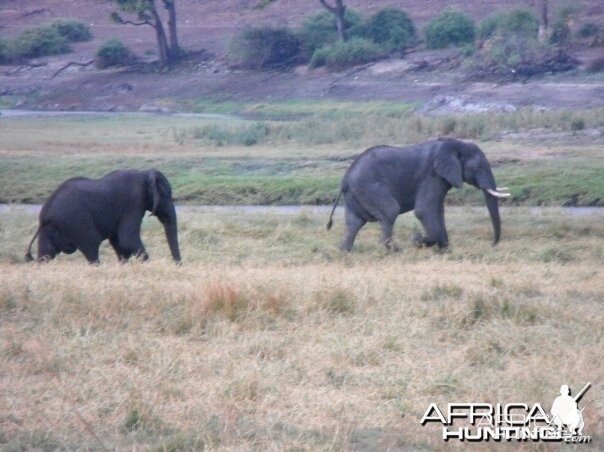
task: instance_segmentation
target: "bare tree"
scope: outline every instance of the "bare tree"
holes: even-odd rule
[[[533,0],[531,3],[532,5],[537,7],[540,19],[540,23],[539,27],[538,36],[540,41],[546,41],[549,37],[549,19],[548,21],[549,13],[549,9],[548,0]]]
[[[161,64],[164,65],[178,60],[181,53],[178,43],[177,32],[177,26],[175,0],[160,0],[164,7],[168,13],[168,23],[169,41],[166,33],[165,28],[155,0],[110,0],[116,4],[123,13],[135,14],[138,20],[134,21],[125,19],[116,11],[111,14],[111,18],[117,23],[137,26],[150,25],[155,31],[157,41],[159,57]]]
[[[345,19],[345,15],[346,7],[343,2],[343,0],[333,0],[334,4],[333,5],[328,2],[328,0],[319,0],[320,4],[331,13],[334,14],[336,21],[336,25],[339,37],[342,41],[346,41]],[[262,8],[272,3],[274,3],[279,0],[261,0],[258,6]]]
[[[345,15],[346,7],[343,3],[343,0],[334,0],[335,4],[331,5],[325,0],[319,0],[322,6],[335,16],[338,33],[339,36],[342,41],[346,41],[346,34],[344,16]]]

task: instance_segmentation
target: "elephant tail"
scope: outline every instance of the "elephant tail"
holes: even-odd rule
[[[30,262],[34,260],[34,259],[31,253],[31,248],[34,242],[38,236],[40,231],[40,229],[39,227],[34,236],[30,242],[25,255],[25,260],[26,262]]]
[[[333,222],[332,218],[334,213],[336,209],[340,199],[343,192],[343,188],[339,193],[335,201],[330,215],[329,220],[326,226],[326,229],[329,231],[331,229]]]

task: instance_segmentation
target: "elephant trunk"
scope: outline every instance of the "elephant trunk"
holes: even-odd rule
[[[166,236],[173,259],[178,265],[181,261],[181,257],[178,243],[177,220],[176,215],[174,207],[172,207],[172,211],[169,217],[164,219],[160,218],[160,220],[163,224]]]
[[[494,236],[493,245],[496,245],[499,241],[501,233],[501,224],[498,205],[498,198],[492,195],[485,189],[483,191],[487,208],[489,212],[491,219],[493,227],[494,232]]]

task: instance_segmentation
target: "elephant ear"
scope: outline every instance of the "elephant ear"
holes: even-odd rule
[[[443,146],[437,153],[434,162],[434,169],[436,173],[447,181],[451,185],[459,189],[463,184],[461,164],[456,154],[452,149]]]
[[[150,170],[148,173],[148,187],[147,192],[148,196],[151,200],[151,215],[155,214],[160,201],[160,195],[158,187],[158,172],[155,170]]]

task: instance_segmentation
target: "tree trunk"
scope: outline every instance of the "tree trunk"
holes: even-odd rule
[[[169,55],[172,60],[178,59],[180,54],[180,48],[178,43],[177,30],[177,24],[175,4],[175,0],[163,0],[164,6],[167,10],[169,15],[168,21],[169,37],[169,41],[170,45],[169,50]]]
[[[538,33],[538,37],[539,41],[543,42],[547,40],[549,36],[548,9],[548,0],[541,0],[541,8],[540,15],[541,19]]]
[[[335,7],[327,3],[327,0],[319,0],[323,7],[327,9],[330,13],[334,14],[336,21],[336,25],[339,37],[343,41],[347,40],[346,39],[345,21],[344,19],[346,7],[343,3],[343,0],[335,0]]]
[[[150,12],[153,18],[153,27],[155,30],[158,43],[158,46],[160,61],[162,65],[166,65],[169,61],[169,57],[167,40],[164,28],[162,23],[161,18],[158,13],[155,6],[154,0],[150,0]]]

